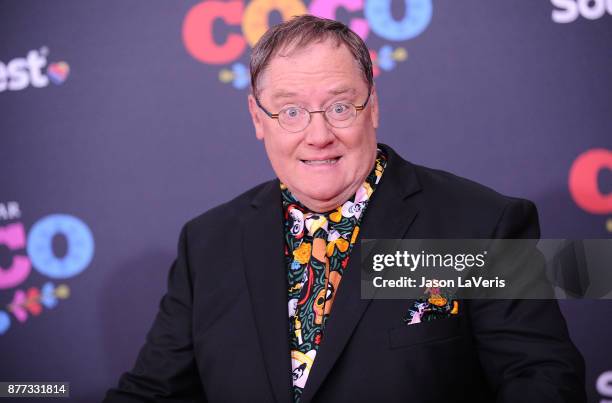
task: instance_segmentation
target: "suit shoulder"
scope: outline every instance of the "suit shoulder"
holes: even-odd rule
[[[249,207],[253,198],[265,188],[274,184],[275,180],[270,180],[257,185],[226,202],[216,206],[189,220],[185,225],[191,231],[197,231],[209,228],[220,228],[237,224],[242,212]]]
[[[424,205],[428,206],[427,213],[431,222],[435,222],[442,226],[449,222],[455,227],[454,231],[464,237],[521,237],[528,236],[534,238],[539,237],[539,222],[537,209],[534,203],[528,200],[504,195],[488,187],[473,181],[445,171],[414,165],[415,171],[421,186],[420,195],[423,199]]]
[[[471,180],[446,171],[413,164],[419,181],[427,198],[435,198],[447,202],[451,202],[461,205],[471,205],[477,208],[489,208],[504,209],[509,203],[518,202],[524,202],[531,203],[530,201],[515,197],[504,195],[489,187]]]

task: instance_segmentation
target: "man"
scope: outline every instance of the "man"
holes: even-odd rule
[[[186,223],[181,233],[177,257],[168,277],[168,291],[133,370],[121,376],[118,388],[109,390],[105,402],[263,401],[268,402],[585,402],[583,359],[571,342],[556,301],[492,300],[451,301],[429,318],[421,317],[431,303],[426,301],[360,299],[360,238],[538,238],[540,233],[534,204],[498,194],[473,182],[406,162],[389,147],[375,141],[379,122],[378,99],[368,50],[361,39],[341,23],[304,15],[270,29],[254,48],[251,60],[252,93],[247,99],[257,138],[262,140],[277,179],[262,184]]]

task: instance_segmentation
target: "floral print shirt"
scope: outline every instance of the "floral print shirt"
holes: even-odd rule
[[[325,324],[329,317],[334,299],[348,262],[350,253],[358,235],[360,224],[368,203],[381,178],[387,162],[386,155],[378,148],[376,161],[373,168],[353,197],[334,210],[324,213],[312,213],[296,199],[282,182],[281,190],[284,214],[285,259],[288,278],[288,309],[289,333],[292,368],[292,380],[294,401],[299,402],[319,346],[324,336]]]

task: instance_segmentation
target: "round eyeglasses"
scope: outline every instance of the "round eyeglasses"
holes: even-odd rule
[[[351,125],[354,121],[358,112],[365,108],[369,100],[371,92],[369,92],[365,102],[361,105],[356,105],[346,102],[340,102],[332,104],[326,110],[309,111],[301,107],[295,106],[288,106],[283,108],[276,114],[271,113],[262,106],[257,97],[255,99],[257,106],[272,119],[276,119],[281,127],[289,132],[295,133],[303,130],[308,126],[312,119],[312,114],[318,113],[322,113],[327,123],[336,128],[345,128]]]

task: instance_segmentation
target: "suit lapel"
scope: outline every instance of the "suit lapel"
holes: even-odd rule
[[[381,181],[368,204],[359,233],[360,239],[402,239],[419,212],[417,203],[409,197],[418,192],[420,188],[413,166],[400,158],[393,150],[386,146],[380,145],[387,152],[388,164]],[[360,243],[358,239],[355,245],[338,289],[327,325],[301,399],[302,403],[310,402],[336,362],[372,299],[361,299]]]
[[[282,403],[292,402],[291,385],[291,367],[288,330],[287,285],[286,271],[283,254],[284,246],[281,196],[278,179],[266,184],[254,198],[242,224],[244,266],[259,340],[270,384],[276,401]]]

